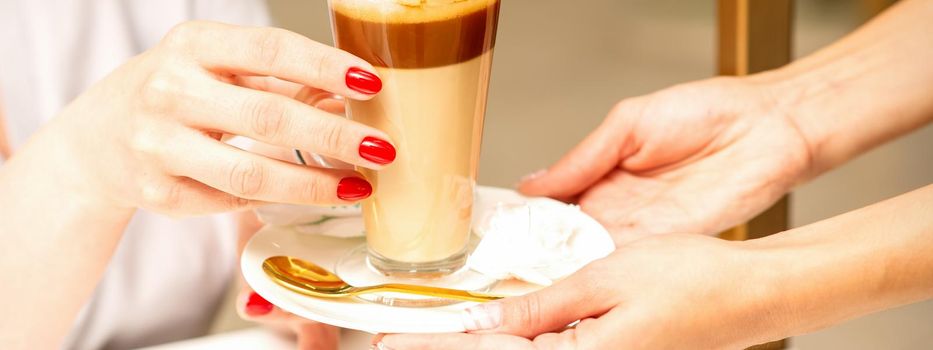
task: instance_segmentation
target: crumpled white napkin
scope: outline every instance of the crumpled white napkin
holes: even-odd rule
[[[578,206],[565,204],[548,198],[533,198],[522,204],[501,204],[474,230],[482,239],[467,261],[470,268],[485,275],[498,279],[515,278],[532,283],[546,286],[573,273],[592,261],[606,256],[616,248],[608,232],[598,223],[580,210]]]
[[[570,205],[548,198],[523,198],[513,195],[506,201],[491,202],[478,193],[475,205],[474,232],[482,239],[466,263],[471,269],[495,279],[516,278],[527,282],[546,286],[573,273],[591,261],[604,257],[614,250],[614,244],[608,232],[598,223],[574,205]],[[320,207],[273,204],[257,209],[257,214],[264,223],[277,226],[289,226],[301,233],[346,238],[366,236],[360,205],[348,206]],[[498,191],[501,198],[507,191],[500,189],[486,189],[487,192]]]

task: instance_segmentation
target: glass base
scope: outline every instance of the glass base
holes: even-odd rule
[[[462,251],[446,259],[440,261],[421,263],[412,263],[402,262],[386,258],[372,250],[368,248],[368,262],[371,267],[380,273],[388,277],[407,279],[433,279],[442,278],[448,275],[455,273],[463,268],[466,264],[468,247],[465,247]]]
[[[392,283],[412,284],[482,292],[488,292],[498,281],[471,270],[465,266],[467,252],[463,253],[461,257],[445,260],[443,264],[428,265],[424,264],[400,264],[382,259],[370,255],[364,243],[351,250],[336,263],[335,273],[345,281],[354,286],[367,286]],[[357,299],[390,306],[411,307],[434,307],[455,304],[463,301],[391,292],[358,295]],[[384,269],[379,269],[373,264],[378,264]],[[418,272],[413,273],[415,267]]]

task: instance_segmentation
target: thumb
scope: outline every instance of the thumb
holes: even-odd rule
[[[571,198],[590,187],[619,165],[622,159],[637,151],[634,140],[631,136],[631,124],[633,113],[627,103],[620,103],[601,124],[582,141],[547,170],[530,175],[520,181],[517,189],[524,194],[534,196],[544,196],[562,199]]]
[[[545,333],[561,329],[569,324],[586,317],[603,314],[612,307],[607,298],[597,298],[596,290],[583,274],[575,274],[568,278],[542,290],[525,295],[477,305],[465,310],[461,315],[466,330],[471,332],[490,333],[505,333],[530,338]]]

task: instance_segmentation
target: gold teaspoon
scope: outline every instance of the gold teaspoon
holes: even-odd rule
[[[405,293],[440,298],[467,301],[482,302],[496,300],[504,297],[485,293],[436,287],[402,284],[386,284],[362,287],[356,287],[349,284],[333,273],[313,263],[297,258],[285,256],[276,256],[266,259],[263,263],[263,271],[276,283],[290,290],[307,296],[329,298],[340,298],[370,293],[387,292]]]

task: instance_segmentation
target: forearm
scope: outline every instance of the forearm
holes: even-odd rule
[[[777,301],[774,312],[777,316],[775,327],[784,333],[776,336],[796,335],[812,331],[856,317],[877,311],[927,299],[933,297],[933,215],[933,184],[910,193],[843,215],[767,238],[749,242],[754,247],[761,248],[760,257],[771,270],[767,272],[774,293],[772,299]]]
[[[0,271],[4,272],[3,288],[0,288],[0,300],[4,300],[0,332],[0,347],[13,349],[24,348],[53,348],[58,346],[81,307],[91,294],[104,270],[125,226],[133,213],[132,209],[113,207],[88,192],[81,175],[70,162],[74,158],[67,155],[63,138],[51,135],[55,131],[43,130],[16,154],[0,171],[0,230],[4,248],[0,258]]]
[[[812,158],[812,170],[806,177],[816,176],[878,145],[917,128],[933,120],[933,47],[930,43],[933,33],[930,20],[933,16],[933,1],[925,0],[903,1],[845,38],[784,68],[763,74],[752,79],[776,80],[775,98],[778,104],[795,121],[804,137],[808,141]]]

